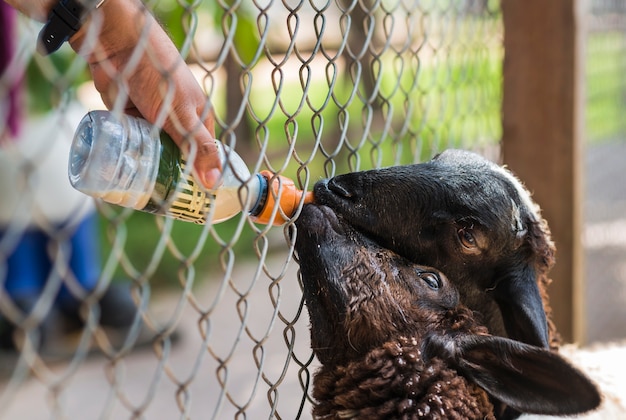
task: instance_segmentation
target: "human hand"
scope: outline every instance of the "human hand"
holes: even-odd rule
[[[214,117],[209,101],[175,46],[153,16],[145,8],[140,0],[107,0],[93,12],[78,32],[70,38],[71,47],[87,60],[95,86],[108,108],[123,106],[124,112],[141,117],[154,124],[165,111],[165,117],[162,127],[189,157],[194,156],[195,177],[207,188],[214,187],[220,177],[221,164],[215,142]],[[56,0],[4,0],[33,19],[46,20]]]
[[[49,14],[53,7],[55,2],[50,0],[5,0],[5,2],[21,12],[26,15],[33,19],[43,22],[47,20]]]
[[[220,176],[221,163],[215,143],[214,116],[207,98],[171,40],[153,17],[138,0],[106,0],[102,5],[70,40],[72,48],[87,59],[95,86],[100,93],[106,106],[112,109],[121,98],[126,113],[142,117],[152,123],[156,122],[161,112],[166,108],[166,117],[162,127],[185,152],[195,153],[194,165],[196,178],[207,188],[214,187]]]

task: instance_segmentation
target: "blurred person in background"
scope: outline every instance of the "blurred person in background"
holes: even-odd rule
[[[185,152],[191,151],[194,161],[195,176],[208,188],[213,187],[221,175],[221,165],[215,142],[215,123],[211,105],[204,92],[172,41],[140,0],[75,0],[71,0],[87,6],[84,19],[77,32],[68,32],[70,46],[87,61],[94,84],[108,109],[123,106],[124,112],[136,116],[140,116],[152,123],[156,123],[161,112],[166,112],[162,127]],[[3,0],[28,16],[42,22],[53,18],[51,13],[58,0]]]
[[[14,17],[9,5],[35,20],[51,23],[58,5],[57,0],[6,0],[0,4],[4,20],[1,59],[0,95],[0,139],[5,145],[0,158],[0,195],[2,203],[0,214],[0,276],[10,300],[27,313],[40,305],[42,291],[50,289],[57,297],[51,311],[39,328],[44,339],[57,312],[75,319],[79,305],[76,296],[92,291],[96,285],[100,270],[93,205],[89,199],[71,189],[67,180],[66,168],[69,142],[82,111],[73,112],[72,108],[36,119],[28,117],[28,124],[20,124],[19,107],[19,87],[21,76],[16,72],[17,60],[12,60],[13,42],[19,38],[12,34]],[[204,93],[172,42],[140,0],[106,0],[99,3],[96,10],[94,1],[80,2],[86,11],[76,31],[71,30],[67,35],[71,47],[86,60],[95,86],[107,107],[119,109],[122,105],[124,112],[156,123],[165,110],[163,128],[183,150],[193,156],[195,176],[208,188],[213,187],[219,178],[221,166],[214,142],[214,120],[211,106]],[[126,325],[136,312],[128,295],[111,286],[100,300],[100,322],[120,326]],[[0,332],[0,341],[13,335],[10,327]],[[57,281],[71,272],[70,280]],[[143,49],[139,55],[134,52],[137,47]],[[63,257],[70,268],[65,271]],[[59,141],[54,141],[53,134],[58,135]],[[68,0],[63,0],[64,7],[68,7]]]
[[[4,2],[0,4],[0,348],[13,349],[21,338],[15,332],[28,333],[42,351],[59,354],[65,333],[82,329],[81,303],[98,285],[101,269],[97,213],[92,199],[76,191],[70,186],[67,176],[67,160],[74,129],[86,111],[75,101],[65,101],[61,108],[38,112],[26,105],[25,66],[18,57],[18,42],[24,42],[26,37],[17,35],[17,12]],[[124,332],[134,321],[137,311],[127,284],[111,284],[98,299],[100,325]],[[34,91],[31,103],[44,102],[50,99]],[[35,319],[26,323],[27,317]]]

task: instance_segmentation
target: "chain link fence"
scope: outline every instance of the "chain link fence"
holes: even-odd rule
[[[5,66],[0,80],[2,145],[0,152],[0,276],[1,353],[0,404],[4,418],[240,418],[310,418],[311,402],[308,393],[316,363],[309,348],[308,323],[292,252],[294,224],[277,227],[253,224],[244,213],[222,224],[199,226],[122,209],[95,201],[72,190],[67,181],[67,153],[78,120],[89,110],[103,108],[84,63],[67,45],[47,58],[34,53],[39,24],[20,17],[13,59]],[[145,3],[166,29],[196,76],[215,111],[217,137],[239,152],[253,172],[264,169],[293,178],[305,190],[319,179],[348,171],[421,161],[448,147],[470,148],[497,158],[501,127],[502,24],[498,2],[485,0],[420,1],[416,0],[199,1],[165,0]],[[11,91],[18,85],[22,105],[20,131],[11,133],[7,118]],[[152,48],[141,41],[136,48]]]

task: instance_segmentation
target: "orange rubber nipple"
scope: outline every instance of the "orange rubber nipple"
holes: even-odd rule
[[[280,210],[277,211],[272,224],[275,225],[281,225],[287,222],[291,216],[295,213],[304,195],[304,203],[309,203],[313,202],[314,197],[312,192],[306,192],[301,190],[296,187],[294,181],[286,177],[280,175],[275,177],[273,173],[269,171],[261,171],[260,173],[267,181],[269,185],[266,201],[261,211],[258,215],[253,217],[253,221],[269,225],[279,191],[279,184],[281,188],[280,197]]]

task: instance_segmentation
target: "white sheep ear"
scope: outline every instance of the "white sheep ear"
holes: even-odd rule
[[[452,357],[461,373],[484,389],[491,395],[520,412],[551,415],[572,415],[586,412],[597,408],[601,401],[601,397],[595,385],[581,372],[560,356],[547,350],[501,337],[461,334],[449,339],[455,344],[443,344],[449,353],[454,348]],[[437,340],[446,340],[444,335]]]

